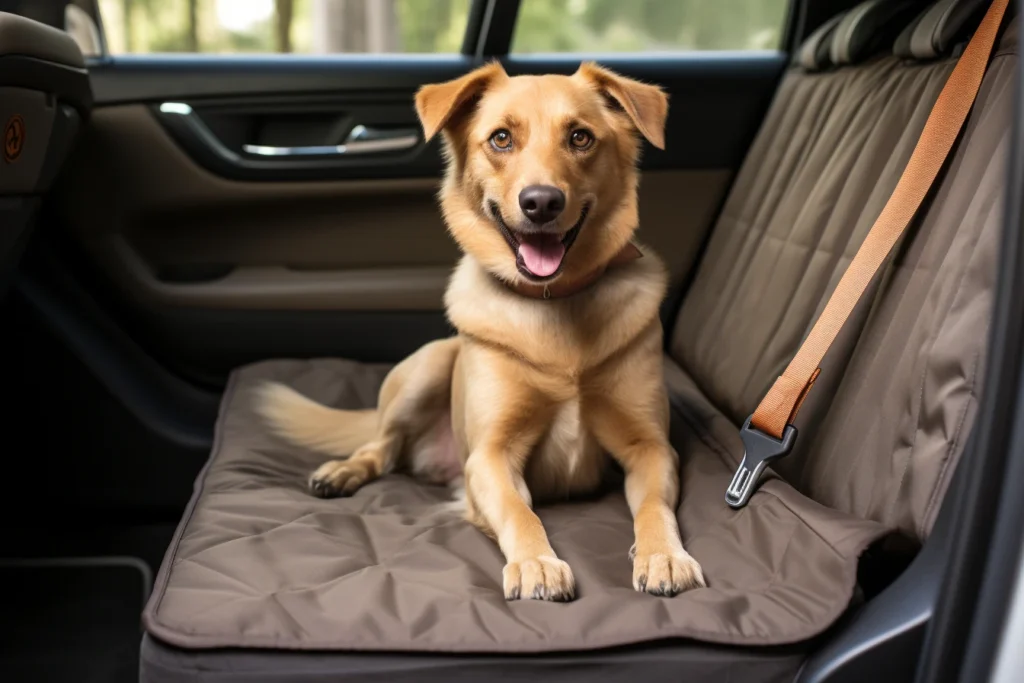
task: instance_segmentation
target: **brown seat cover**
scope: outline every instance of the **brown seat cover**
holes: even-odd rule
[[[1016,58],[1016,29],[1008,29],[999,46],[961,140],[923,215],[912,225],[884,286],[867,303],[847,339],[826,358],[831,386],[819,386],[800,416],[807,424],[796,451],[739,512],[726,507],[723,493],[742,452],[736,429],[786,364],[894,187],[953,61],[916,62],[890,57],[825,73],[788,72],[730,195],[674,331],[666,370],[674,411],[672,439],[684,462],[680,523],[687,548],[703,565],[710,587],[668,599],[639,595],[630,588],[631,519],[621,493],[539,509],[555,549],[575,568],[579,598],[570,604],[503,600],[500,588],[502,557],[495,545],[444,505],[448,494],[394,475],[368,486],[348,500],[317,500],[305,492],[305,477],[320,457],[276,442],[250,410],[249,391],[260,379],[278,379],[319,400],[347,408],[372,405],[385,368],[333,360],[264,362],[237,370],[224,398],[215,449],[165,561],[144,619],[150,635],[182,648],[214,647],[449,652],[532,652],[591,649],[679,636],[715,643],[775,645],[805,641],[826,629],[847,609],[855,593],[857,557],[870,542],[896,530],[922,541],[975,415],[993,287]],[[782,660],[791,673],[799,659]]]

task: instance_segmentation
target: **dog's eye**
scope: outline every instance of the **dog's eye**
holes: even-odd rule
[[[594,137],[592,133],[585,129],[577,129],[572,132],[570,136],[570,143],[572,147],[578,150],[586,150],[594,143]]]
[[[510,132],[505,129],[499,129],[492,134],[490,140],[492,147],[499,151],[506,151],[512,147],[512,137]]]

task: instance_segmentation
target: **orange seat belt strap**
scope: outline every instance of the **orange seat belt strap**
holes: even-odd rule
[[[782,375],[776,380],[740,432],[748,451],[725,497],[732,507],[743,507],[752,494],[754,484],[769,461],[788,454],[796,435],[792,422],[818,375],[820,363],[888,255],[918,211],[951,151],[978,94],[1007,5],[1009,0],[994,0],[948,78],[927,119],[919,139],[893,192],[831,296],[821,314]],[[773,454],[784,446],[784,452]]]

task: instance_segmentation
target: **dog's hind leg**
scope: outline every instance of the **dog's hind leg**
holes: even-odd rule
[[[423,435],[433,431],[439,419],[450,419],[449,409],[453,366],[460,347],[459,339],[455,337],[427,344],[393,368],[386,378],[380,390],[377,411],[379,419],[375,436],[346,459],[332,460],[320,466],[311,476],[309,482],[310,489],[316,496],[327,497],[350,495],[363,485],[393,470],[407,467],[411,449]]]

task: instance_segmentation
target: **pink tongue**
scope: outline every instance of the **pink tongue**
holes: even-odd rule
[[[520,235],[520,243],[518,251],[526,268],[534,275],[538,277],[547,277],[557,272],[565,253],[565,248],[558,236],[554,235]]]

